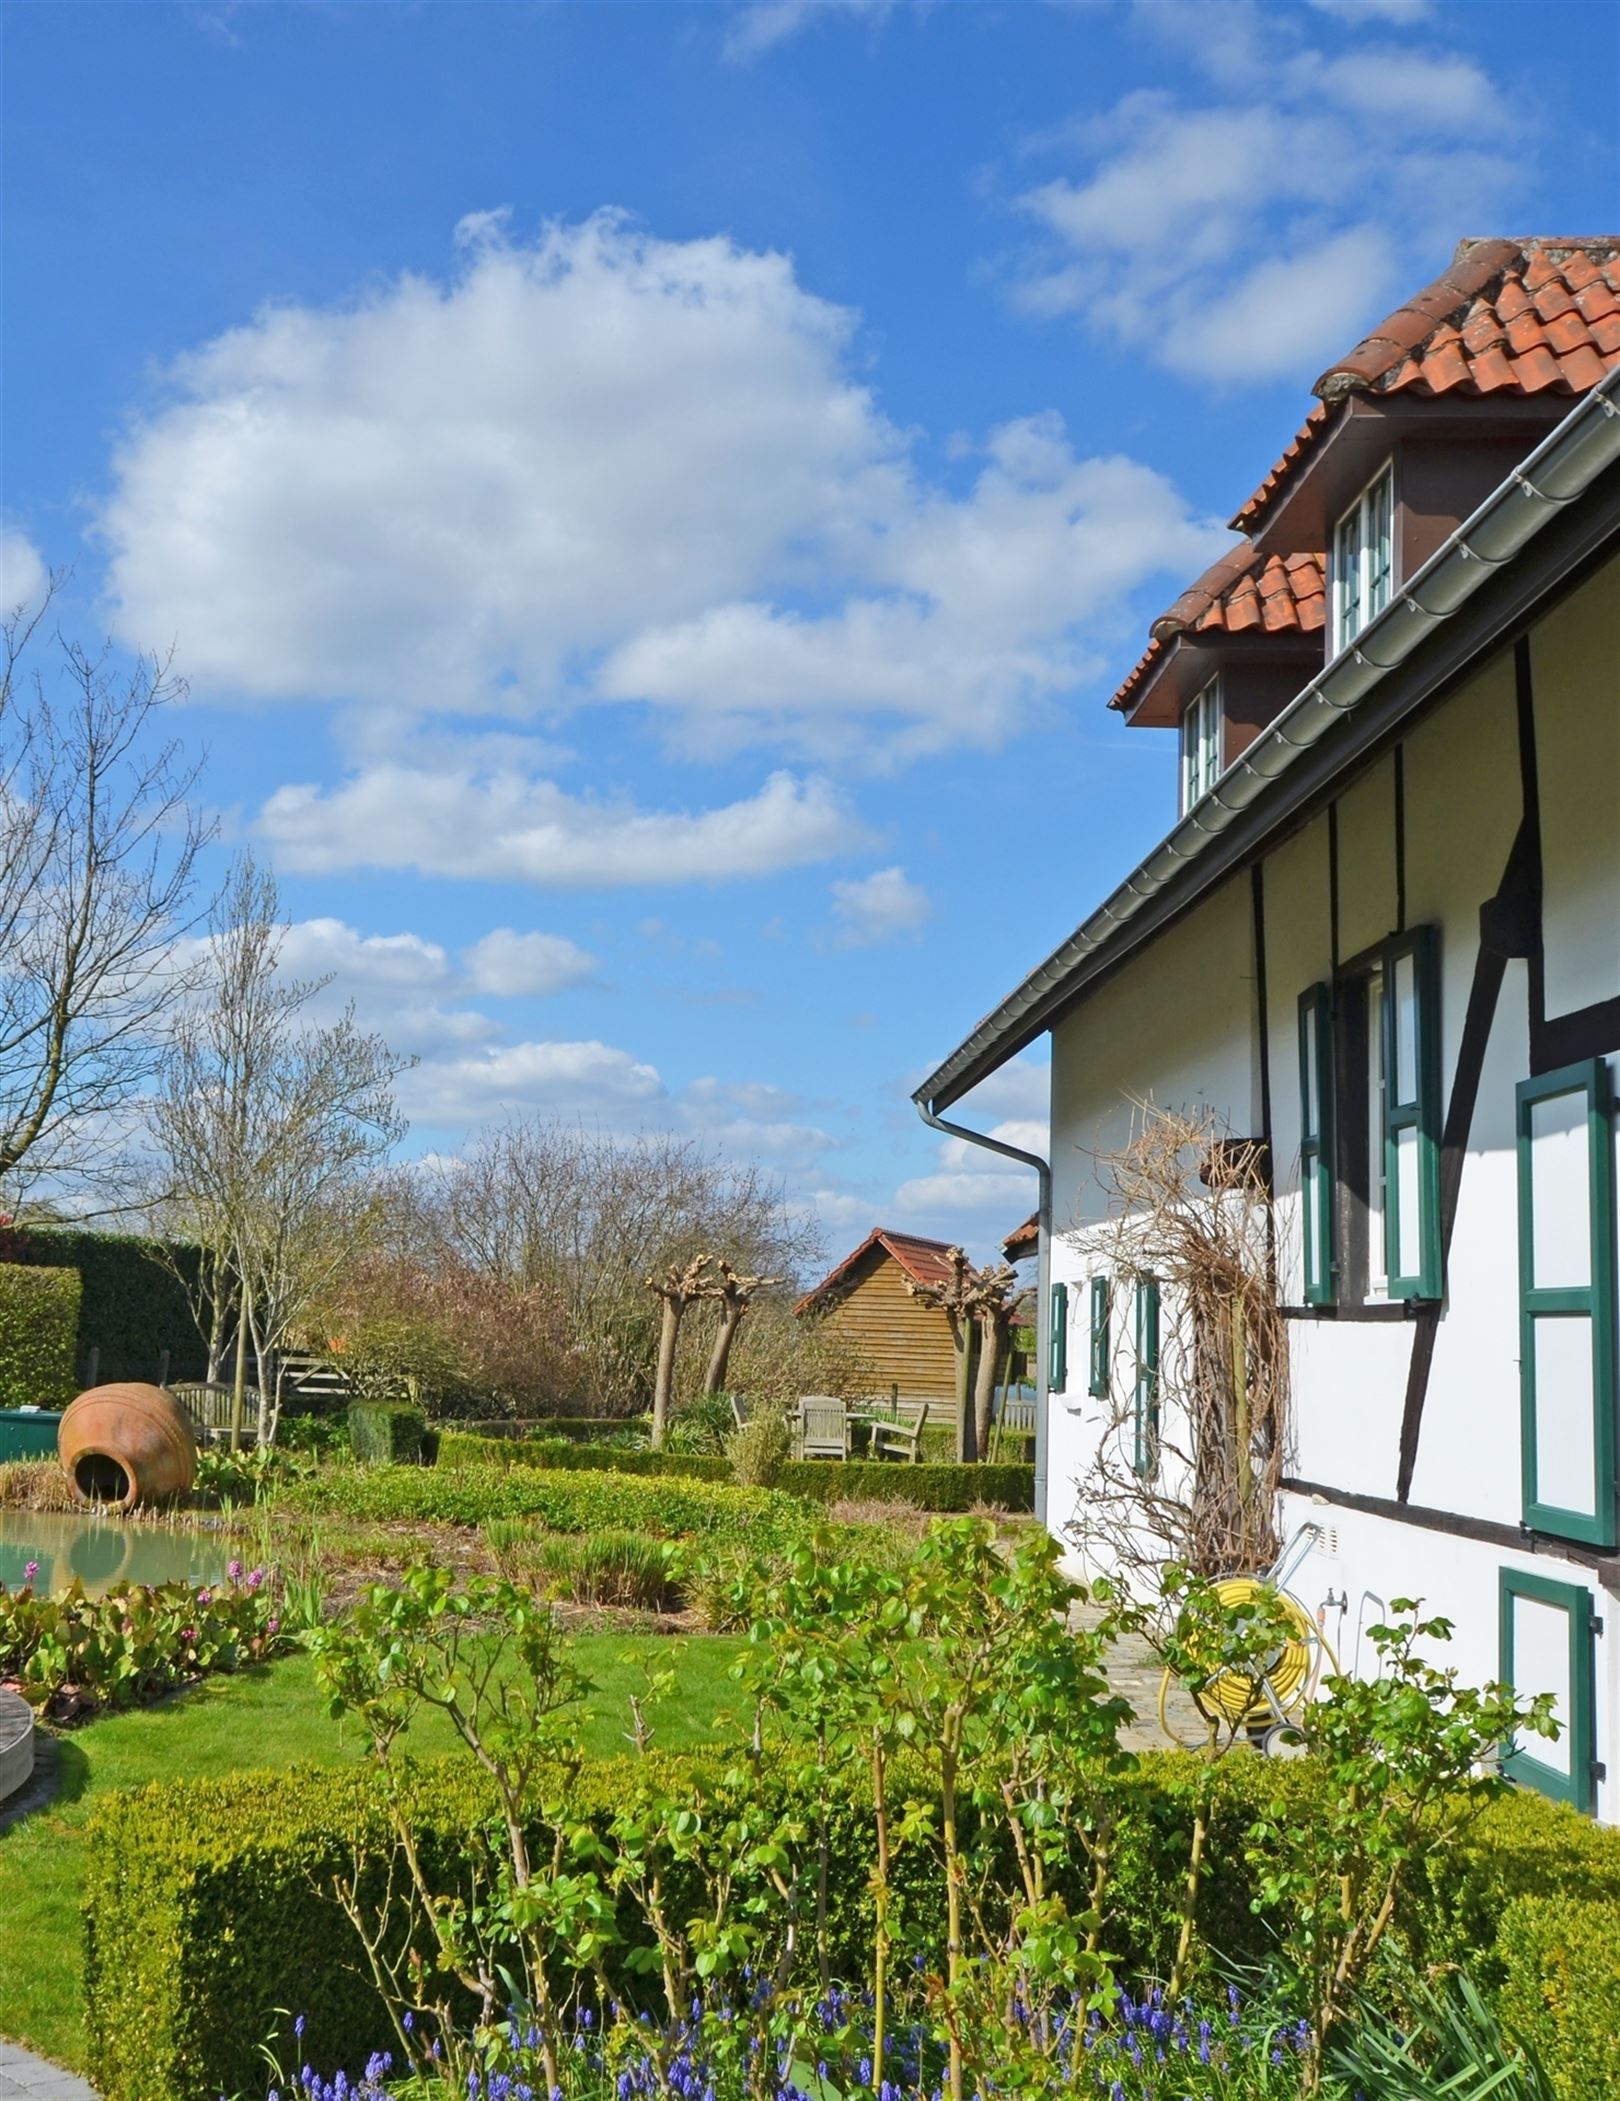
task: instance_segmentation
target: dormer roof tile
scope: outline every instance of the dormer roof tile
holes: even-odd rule
[[[1241,544],[1226,553],[1160,617],[1152,623],[1150,647],[1110,701],[1111,706],[1124,712],[1133,706],[1141,686],[1171,644],[1183,634],[1317,633],[1325,622],[1325,574],[1323,558],[1315,553],[1262,557],[1252,545]]]
[[[1264,481],[1231,522],[1236,529],[1251,533],[1325,431],[1331,409],[1351,393],[1429,398],[1586,393],[1620,361],[1620,235],[1563,239],[1548,237],[1463,241],[1449,268],[1323,373],[1316,383],[1317,405]]]

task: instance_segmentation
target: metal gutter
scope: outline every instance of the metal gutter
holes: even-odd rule
[[[1404,585],[1395,599],[1304,690],[1112,896],[990,1013],[912,1095],[928,1123],[1039,1030],[1088,966],[1128,947],[1134,919],[1190,864],[1198,860],[1342,719],[1350,715],[1383,680],[1451,619],[1487,581],[1620,458],[1620,374],[1618,368],[1584,398]],[[938,1124],[977,1143],[992,1143],[973,1133]]]
[[[1048,1160],[990,1135],[945,1120],[920,1100],[918,1106],[923,1120],[934,1129],[996,1153],[1035,1170],[1038,1180],[1038,1254],[1036,1332],[1038,1338],[1036,1380],[1035,1516],[1044,1524],[1047,1500],[1047,1392],[1048,1388],[1049,1322],[1047,1311],[1052,1213],[1052,1174]]]

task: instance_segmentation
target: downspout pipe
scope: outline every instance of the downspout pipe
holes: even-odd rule
[[[920,1118],[934,1130],[995,1153],[1033,1170],[1038,1180],[1038,1239],[1035,1446],[1035,1515],[1043,1525],[1047,1519],[1047,1411],[1050,1350],[1050,1246],[1052,1215],[1052,1177],[1050,1163],[1044,1158],[985,1133],[949,1121],[935,1113],[927,1101],[915,1097]]]

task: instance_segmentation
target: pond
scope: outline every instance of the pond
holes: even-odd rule
[[[89,1512],[61,1514],[0,1509],[0,1582],[13,1589],[21,1586],[27,1563],[39,1563],[35,1586],[39,1591],[62,1591],[77,1577],[91,1593],[101,1593],[119,1583],[154,1584],[181,1579],[199,1583],[217,1582],[224,1574],[230,1550],[212,1538],[162,1523],[131,1523]]]

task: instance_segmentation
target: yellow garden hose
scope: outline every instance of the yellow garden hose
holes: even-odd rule
[[[1234,1576],[1216,1581],[1210,1588],[1224,1607],[1235,1608],[1263,1599],[1269,1600],[1292,1630],[1267,1661],[1259,1680],[1234,1669],[1220,1669],[1191,1697],[1205,1718],[1226,1724],[1234,1731],[1280,1724],[1289,1713],[1301,1707],[1313,1692],[1323,1654],[1334,1669],[1338,1664],[1321,1626],[1297,1598],[1270,1585],[1264,1577]],[[1168,1701],[1174,1675],[1167,1668],[1161,1679],[1158,1704],[1160,1727],[1173,1742],[1184,1743],[1169,1720]]]

